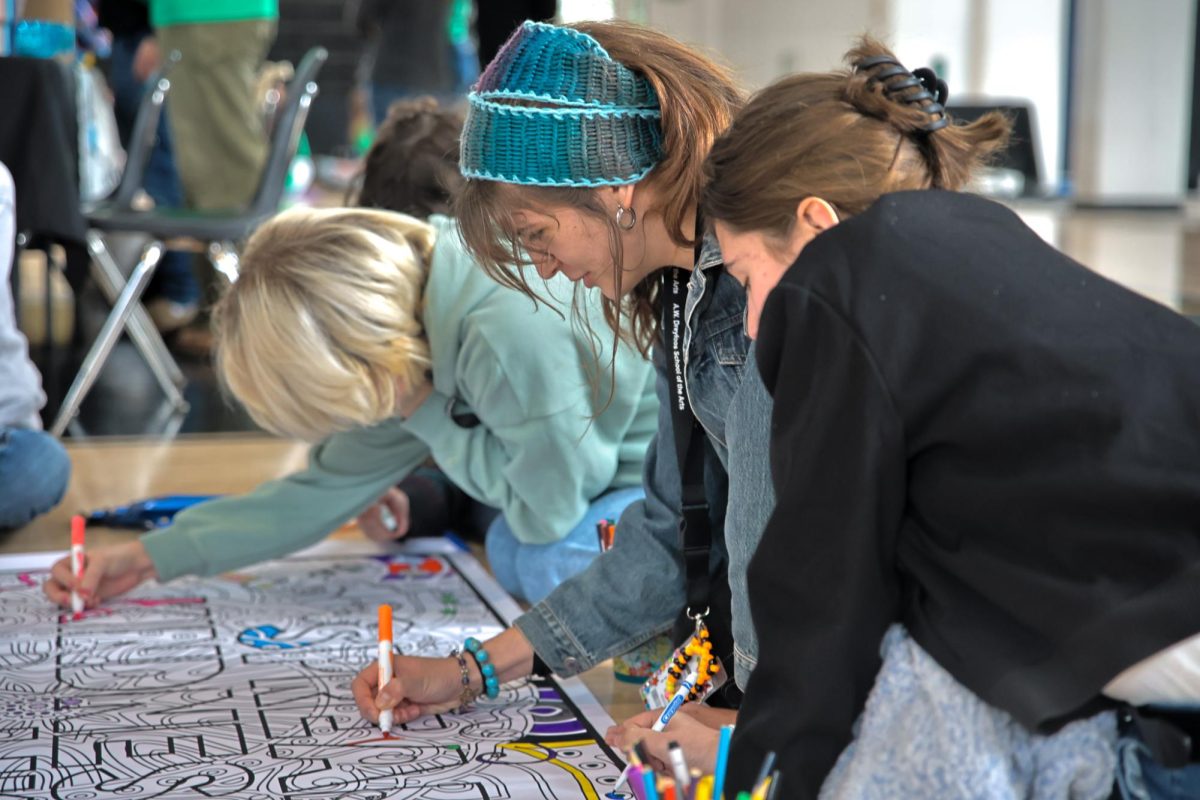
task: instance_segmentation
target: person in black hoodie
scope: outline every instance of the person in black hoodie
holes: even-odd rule
[[[994,114],[966,126],[951,125],[944,108],[946,88],[929,70],[907,71],[884,46],[866,39],[848,54],[849,71],[784,78],[755,97],[710,151],[703,211],[714,225],[729,270],[748,290],[747,331],[756,341],[758,367],[773,398],[771,464],[777,505],[749,568],[750,606],[761,649],[734,732],[728,789],[747,789],[767,751],[778,751],[783,797],[814,797],[852,735],[880,666],[880,638],[896,622],[955,680],[1032,732],[1048,733],[1106,708],[1117,708],[1123,742],[1138,742],[1116,775],[1124,797],[1200,797],[1200,715],[1182,709],[1200,703],[1200,327],[1094,273],[1051,247],[1002,205],[959,191],[978,164],[1007,140],[1007,122]],[[1155,793],[1173,780],[1178,794]]]

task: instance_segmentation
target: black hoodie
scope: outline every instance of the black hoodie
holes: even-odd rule
[[[774,400],[771,459],[777,505],[748,571],[750,602],[761,650],[739,717],[731,759],[732,787],[746,788],[768,748],[779,751],[784,797],[813,797],[846,744],[880,665],[880,640],[891,621],[902,620],[916,641],[961,683],[1032,730],[1050,731],[1103,706],[1102,687],[1125,668],[1200,631],[1200,329],[1182,317],[1091,272],[1048,245],[1006,208],[976,196],[938,191],[891,194],[811,241],[765,303],[757,346],[758,367]]]

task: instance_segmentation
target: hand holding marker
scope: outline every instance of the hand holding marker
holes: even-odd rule
[[[698,671],[692,670],[684,679],[680,680],[675,693],[671,700],[661,713],[659,717],[652,725],[651,730],[655,732],[662,732],[671,719],[686,700],[698,677]],[[612,791],[618,791],[625,784],[629,777],[631,765],[627,765]]]
[[[75,514],[71,519],[71,564],[75,588],[72,589],[71,598],[73,616],[77,617],[84,611],[84,602],[78,590],[83,578],[85,561],[84,554],[85,530],[86,523],[83,517]]]
[[[392,678],[392,609],[390,605],[385,604],[378,607],[378,626],[379,632],[378,653],[379,687],[385,686]],[[392,709],[381,710],[379,716],[379,724],[382,735],[386,738],[390,736],[390,732],[393,725],[393,713]]]

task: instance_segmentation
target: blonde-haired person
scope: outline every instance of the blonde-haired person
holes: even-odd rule
[[[281,435],[316,442],[333,433],[364,428],[394,416],[407,418],[421,405],[430,385],[425,375],[433,364],[421,307],[437,229],[412,217],[370,210],[297,208],[277,215],[254,234],[243,251],[241,274],[214,309],[217,371],[225,385],[261,427]]]
[[[704,211],[713,222],[731,273],[746,284],[758,367],[774,398],[771,462],[778,503],[750,567],[751,604],[761,649],[734,735],[728,792],[748,787],[767,751],[777,751],[786,797],[1110,797],[1116,780],[1123,798],[1200,797],[1196,742],[1200,682],[1200,329],[1170,310],[1107,281],[1059,253],[1000,204],[959,191],[979,162],[1004,143],[1008,125],[995,115],[966,126],[948,124],[944,85],[928,72],[909,73],[883,46],[868,40],[847,55],[850,71],[788,77],[757,94],[710,153]]]
[[[164,581],[186,574],[215,574],[296,550],[313,543],[363,510],[430,457],[458,487],[501,512],[507,530],[527,544],[510,579],[529,577],[506,588],[518,594],[547,575],[560,579],[597,555],[595,525],[640,495],[639,476],[657,412],[649,367],[633,349],[620,347],[613,367],[621,388],[610,395],[595,392],[593,342],[571,325],[565,306],[534,310],[527,298],[490,280],[463,249],[453,219],[434,215],[427,221],[373,209],[293,209],[261,225],[245,247],[240,276],[215,308],[217,362],[222,378],[259,424],[271,431],[316,442],[307,469],[263,485],[248,494],[211,501],[181,513],[169,528],[114,548],[91,551],[81,585],[90,606],[151,577]],[[64,561],[57,563],[45,587],[52,600],[65,603],[74,584]],[[570,289],[561,282],[552,289],[563,295]]]
[[[676,625],[690,604],[697,614],[709,609],[708,623],[733,688],[752,671],[756,649],[745,598],[744,570],[772,504],[766,455],[769,400],[754,370],[745,368],[749,343],[742,326],[746,294],[724,272],[714,240],[701,240],[697,212],[704,156],[743,102],[727,71],[698,52],[654,30],[626,22],[608,21],[559,26],[528,22],[517,30],[482,75],[470,100],[459,163],[467,182],[456,195],[455,208],[466,242],[480,264],[502,281],[540,298],[547,282],[570,279],[584,286],[578,298],[602,302],[610,329],[649,355],[653,346],[660,410],[657,437],[647,456],[644,500],[629,505],[617,524],[616,546],[515,621],[515,627],[484,644],[503,681],[542,671],[573,675]],[[396,707],[396,719],[404,720],[457,703],[461,688],[455,663],[397,657],[394,682],[379,688],[375,668],[364,669],[353,687],[361,710],[372,721],[381,707]],[[712,543],[697,546],[692,559],[696,580],[688,581],[680,539],[682,482],[674,415],[702,475],[689,503],[707,502],[707,512],[694,512],[687,530],[697,532],[701,514],[708,523]],[[690,703],[673,728],[690,761],[709,762],[718,724],[733,719],[733,711]],[[670,314],[670,343],[659,332],[664,307]],[[732,706],[738,694],[731,689],[715,699]],[[520,265],[532,259],[540,278]],[[624,744],[617,728],[611,741]]]
[[[431,96],[393,102],[383,123],[378,128],[362,167],[347,196],[347,204],[398,212],[422,219],[451,213],[452,195],[464,182],[457,167],[463,116],[458,109],[442,106]],[[453,483],[436,464],[426,463],[410,474],[358,517],[357,522],[364,535],[381,542],[405,537],[409,530],[453,530],[467,540],[486,540],[488,560],[492,571],[505,586],[518,588],[512,592],[531,600],[544,596],[570,570],[573,559],[561,558],[555,570],[516,570],[522,543],[510,531],[496,509],[479,502]],[[591,553],[596,548],[582,548]]]

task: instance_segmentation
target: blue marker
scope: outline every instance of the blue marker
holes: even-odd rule
[[[731,724],[721,728],[715,766],[712,798],[717,799],[722,797],[723,790],[726,776],[731,739],[734,728]]]
[[[699,674],[693,670],[685,679],[680,680],[677,690],[652,727],[653,731],[659,732],[663,730],[678,710],[687,700],[688,695],[692,689]]]
[[[111,527],[139,528],[148,530],[169,525],[178,512],[197,504],[219,497],[221,495],[169,495],[135,502],[128,505],[94,511],[86,515],[88,524]]]
[[[763,785],[771,774],[777,757],[775,751],[768,751],[765,757],[758,776],[753,786],[756,790]]]
[[[644,795],[647,800],[659,800],[659,794],[657,790],[656,776],[653,771],[647,770],[643,775],[643,779]]]
[[[463,552],[470,552],[470,548],[466,542],[457,534],[453,531],[447,529],[443,534],[444,538],[456,547]]]
[[[651,731],[661,732],[667,725],[671,719],[686,700],[698,677],[698,671],[691,671],[686,678],[681,680],[674,695],[652,726]],[[624,770],[613,788],[614,792],[619,790],[629,778],[630,768],[634,765],[630,764]]]

